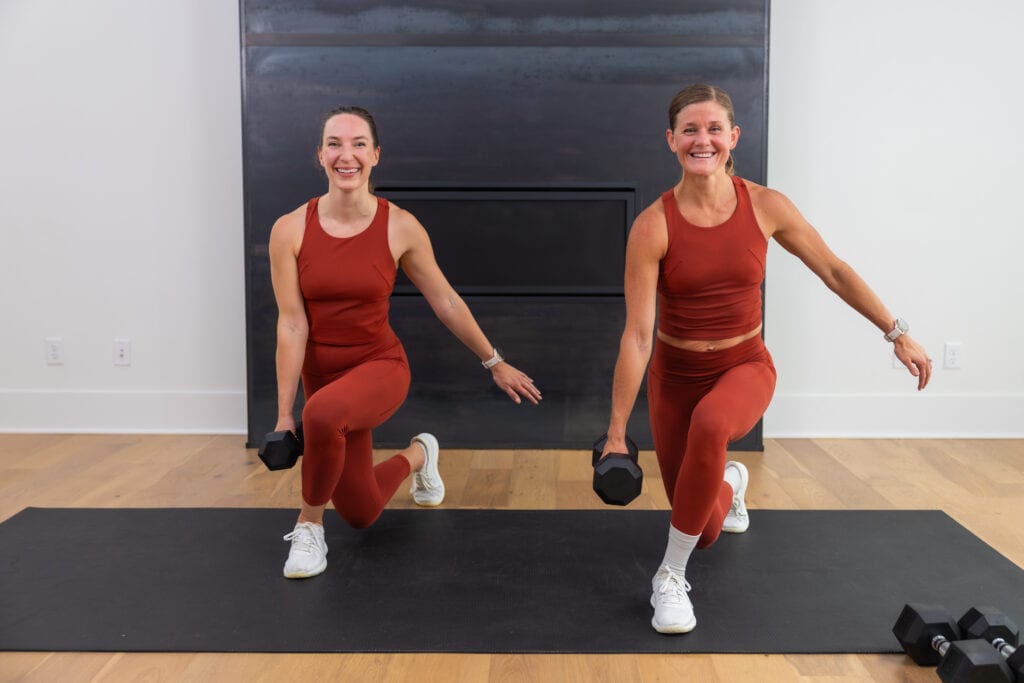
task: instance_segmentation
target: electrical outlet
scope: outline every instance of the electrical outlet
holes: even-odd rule
[[[113,354],[113,364],[116,366],[131,366],[131,343],[130,339],[122,338],[114,339]]]
[[[945,369],[961,369],[961,342],[951,341],[946,341],[944,348],[944,361],[943,365]]]
[[[47,337],[45,340],[45,358],[47,365],[64,365],[64,349],[62,337]]]

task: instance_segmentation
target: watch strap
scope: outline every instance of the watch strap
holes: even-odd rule
[[[493,354],[491,358],[487,360],[481,362],[482,366],[486,369],[491,369],[500,362],[504,361],[504,358],[497,347],[494,347]]]
[[[893,321],[893,329],[884,335],[885,339],[890,342],[894,342],[898,338],[909,331],[909,324],[901,318],[898,318]]]

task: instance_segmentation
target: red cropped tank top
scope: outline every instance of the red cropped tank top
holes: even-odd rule
[[[659,266],[658,289],[658,328],[666,334],[680,339],[701,340],[718,340],[738,336],[755,329],[762,321],[761,284],[765,275],[767,242],[755,218],[747,188],[743,179],[733,176],[737,202],[734,212],[725,222],[713,227],[700,227],[689,223],[680,212],[672,189],[661,195],[669,233],[667,251]]]
[[[304,236],[298,257],[299,284],[303,295],[309,327],[308,341],[315,343],[342,346],[351,346],[377,342],[394,335],[388,320],[389,302],[397,271],[388,241],[389,204],[386,199],[378,198],[375,216],[365,230],[350,237],[334,237],[324,231],[318,220],[318,197],[310,200],[307,206]]]

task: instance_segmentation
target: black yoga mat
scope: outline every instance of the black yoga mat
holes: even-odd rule
[[[280,576],[288,545],[279,538],[291,528],[296,512],[282,509],[27,509],[0,524],[0,650],[303,652],[663,653],[670,652],[772,653],[899,652],[890,628],[906,601],[943,603],[957,616],[973,604],[996,605],[1024,624],[1024,572],[940,511],[751,511],[751,529],[744,535],[723,535],[711,549],[696,552],[687,571],[698,621],[696,630],[683,636],[662,636],[651,629],[650,578],[662,558],[669,519],[666,511],[601,511],[387,510],[371,529],[353,530],[335,517],[327,517],[328,569],[320,577],[295,581]]]

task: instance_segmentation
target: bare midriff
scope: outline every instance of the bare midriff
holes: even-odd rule
[[[676,338],[657,330],[657,338],[671,346],[689,351],[704,352],[719,351],[735,346],[760,334],[763,325],[759,324],[755,329],[741,335],[721,340],[689,340]]]

